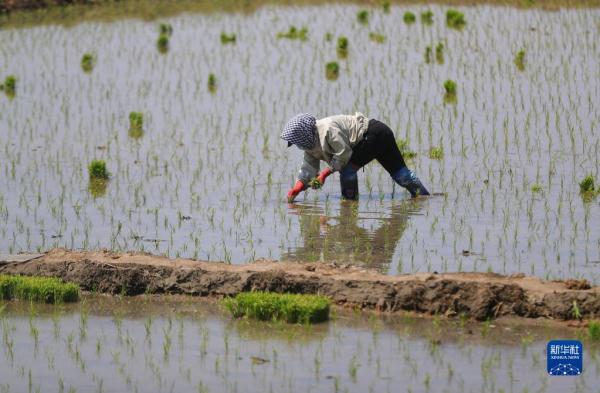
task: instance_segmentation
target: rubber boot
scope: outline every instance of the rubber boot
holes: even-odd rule
[[[359,195],[357,170],[353,168],[350,163],[340,170],[340,182],[341,192],[343,199],[352,200],[357,200]]]
[[[428,191],[423,185],[414,172],[406,167],[402,167],[392,175],[393,180],[398,184],[408,190],[413,198],[418,196],[431,195]]]

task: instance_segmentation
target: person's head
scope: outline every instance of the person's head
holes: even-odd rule
[[[288,142],[288,147],[294,145],[303,150],[310,150],[317,144],[316,119],[314,116],[310,114],[303,113],[295,116],[287,122],[281,135],[281,138]]]

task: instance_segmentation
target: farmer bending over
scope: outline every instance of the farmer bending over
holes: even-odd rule
[[[355,115],[339,115],[318,119],[309,114],[298,114],[287,123],[280,137],[288,142],[288,146],[295,145],[304,151],[304,161],[299,172],[298,180],[292,189],[287,194],[288,202],[292,202],[299,193],[309,187],[320,188],[330,174],[339,170],[340,174],[341,195],[346,199],[358,199],[358,186],[357,171],[375,158],[382,165],[396,183],[408,190],[413,198],[420,195],[430,195],[412,170],[408,169],[397,146],[393,132],[386,124],[374,119],[370,120],[358,111]],[[321,159],[330,165],[318,174]]]

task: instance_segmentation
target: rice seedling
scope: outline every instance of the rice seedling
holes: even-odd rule
[[[326,32],[325,36],[324,37],[325,41],[327,42],[331,42],[333,40],[334,36],[331,32]]]
[[[220,36],[220,40],[222,44],[235,44],[236,42],[236,34],[234,33],[228,34],[224,32],[221,32]]]
[[[169,49],[169,36],[165,34],[160,34],[156,42],[157,48],[161,54],[167,53]]]
[[[600,341],[600,321],[590,321],[588,325],[588,336],[590,340],[596,341]]]
[[[514,61],[516,66],[519,71],[524,71],[525,69],[525,51],[526,50],[522,49],[516,54]]]
[[[592,175],[588,175],[579,183],[580,193],[585,201],[589,201],[593,198],[600,193],[600,188],[596,188],[595,184],[595,180]]]
[[[404,159],[411,159],[415,157],[416,157],[417,153],[409,148],[409,141],[405,139],[396,139],[396,143]]]
[[[531,191],[534,193],[539,193],[543,191],[543,189],[541,185],[536,183],[531,186]]]
[[[432,25],[434,20],[433,17],[433,12],[429,10],[428,11],[422,12],[420,15],[421,19],[421,23],[425,25]]]
[[[70,283],[66,283],[59,279],[46,277],[11,276],[2,274],[0,277],[0,299],[5,300],[17,299],[37,302],[56,303],[77,301],[79,297],[79,288],[76,284]]]
[[[382,6],[384,14],[389,14],[391,11],[391,4],[389,0],[383,0],[382,2]]]
[[[446,13],[446,22],[447,26],[451,28],[460,30],[461,29],[466,25],[466,22],[464,18],[464,14],[458,11],[453,9],[449,9]]]
[[[135,139],[141,138],[144,134],[143,123],[144,121],[142,112],[130,112],[129,117],[129,122],[130,124],[128,132],[129,136]]]
[[[299,40],[304,41],[308,39],[308,29],[305,27],[300,28],[302,29],[298,29],[294,26],[291,26],[287,32],[281,32],[277,33],[277,38],[280,39],[282,38],[294,40]]]
[[[435,50],[436,62],[439,64],[443,64],[444,62],[444,52],[443,54],[444,48],[444,44],[440,42],[436,47]]]
[[[409,11],[406,11],[403,16],[403,20],[405,24],[410,25],[414,24],[416,20],[416,17],[414,13]]]
[[[15,96],[16,92],[16,78],[14,75],[10,75],[5,78],[5,79],[4,83],[0,85],[0,90],[3,90],[8,97],[11,98]]]
[[[452,80],[446,80],[443,85],[445,91],[444,98],[444,102],[447,103],[452,103],[456,102],[456,83]]]
[[[366,10],[360,10],[357,14],[357,20],[360,24],[367,25],[369,21],[369,12]]]
[[[440,147],[434,146],[430,148],[429,152],[429,156],[431,159],[440,160],[444,157],[444,152],[443,147],[439,146]]]
[[[326,78],[329,80],[337,80],[339,76],[340,68],[338,63],[334,61],[326,63]]]
[[[234,318],[247,317],[267,321],[281,321],[289,323],[317,323],[327,320],[329,316],[330,301],[325,297],[317,295],[284,294],[265,292],[242,292],[234,297],[225,299],[224,304]]]
[[[426,64],[430,64],[432,60],[432,48],[431,46],[427,46],[425,50],[425,56],[424,54]]]
[[[217,85],[217,81],[216,76],[212,73],[210,73],[208,77],[208,81],[207,84],[209,92],[213,93],[216,92]]]
[[[106,162],[103,160],[92,160],[88,167],[89,179],[92,180],[109,180],[110,175],[106,167]]]
[[[337,53],[338,57],[342,58],[346,58],[348,54],[349,42],[348,38],[344,36],[339,36],[337,42],[337,47],[336,45]]]
[[[168,37],[171,37],[173,32],[173,29],[171,24],[165,23],[161,23],[159,26],[159,35],[164,35]]]
[[[84,72],[87,73],[91,73],[96,63],[96,57],[93,53],[87,52],[82,57],[81,62],[81,66]]]
[[[370,32],[369,35],[370,40],[371,40],[380,44],[385,42],[386,38],[386,36],[375,32]]]

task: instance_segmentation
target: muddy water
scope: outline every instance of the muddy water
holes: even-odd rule
[[[423,271],[467,271],[522,272],[543,277],[585,277],[598,284],[600,213],[598,198],[585,202],[578,193],[578,182],[589,173],[599,178],[599,84],[598,9],[564,9],[556,12],[488,6],[460,7],[468,23],[462,31],[451,30],[444,25],[445,6],[393,6],[389,15],[374,6],[367,27],[355,21],[361,6],[340,4],[297,7],[264,6],[250,13],[185,13],[157,20],[122,19],[63,24],[58,16],[38,26],[19,28],[16,20],[0,31],[0,78],[13,73],[18,79],[16,97],[0,96],[0,252],[37,251],[57,246],[88,249],[142,250],[154,253],[239,263],[260,258],[334,260],[371,266],[392,274]],[[341,202],[337,175],[332,176],[322,191],[308,191],[292,206],[285,204],[285,193],[296,175],[302,153],[277,138],[287,118],[301,111],[321,116],[359,111],[388,123],[417,155],[410,163],[430,190],[446,194],[418,202],[410,201],[376,162],[359,172],[360,202]],[[93,158],[106,160],[112,178],[105,187],[90,187],[86,167]],[[169,23],[174,27],[168,53],[160,54],[156,46],[159,23]],[[407,25],[401,19],[407,11],[433,11],[435,23]],[[308,41],[277,39],[276,35],[293,26],[308,28]],[[453,78],[458,87],[456,104],[444,104],[442,83]],[[144,133],[130,132],[128,116],[133,110],[144,113]],[[424,61],[425,47],[444,43],[443,61]],[[342,70],[337,82],[325,79],[325,63],[337,59]],[[341,35],[349,38],[349,57],[338,60],[334,42]],[[79,62],[86,51],[98,58],[92,73],[83,73]],[[519,71],[512,60],[522,47],[526,52],[525,71]],[[220,44],[220,33],[236,33],[236,44]],[[217,88],[212,94],[206,86],[210,72],[216,75]],[[428,158],[432,147],[443,147],[443,159]],[[369,39],[370,31],[387,36],[382,45]]]
[[[332,321],[311,327],[282,325],[231,319],[215,305],[200,304],[190,299],[89,299],[77,306],[51,307],[14,303],[6,304],[0,320],[3,342],[0,357],[0,388],[4,392],[40,391],[44,392],[75,391],[130,392],[192,392],[299,392],[394,392],[398,391],[427,392],[538,391],[542,392],[595,391],[599,379],[598,346],[585,341],[584,374],[579,377],[551,378],[545,372],[545,344],[552,338],[575,338],[576,331],[547,328],[535,328],[502,323],[489,325],[423,320],[406,317],[383,319],[351,314],[340,314]]]

